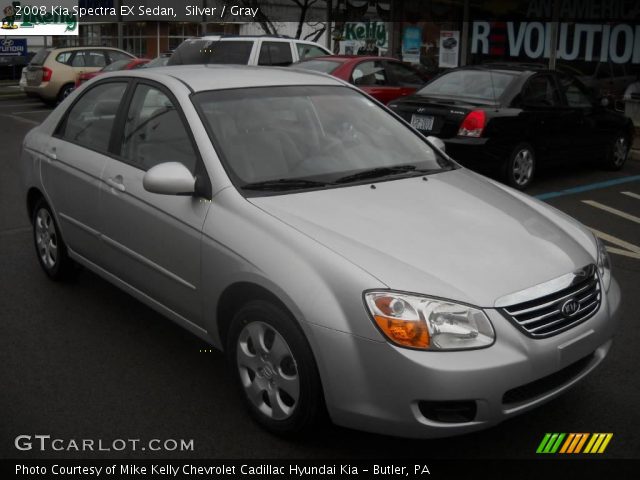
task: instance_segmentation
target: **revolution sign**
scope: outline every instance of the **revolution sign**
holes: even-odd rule
[[[559,23],[557,37],[557,59],[565,60],[583,59],[588,62],[594,61],[620,63],[640,63],[640,25],[618,24]],[[552,23],[535,21],[531,22],[499,22],[475,21],[472,28],[471,48],[472,54],[495,55],[517,57],[526,57],[533,60],[550,58],[552,37]]]

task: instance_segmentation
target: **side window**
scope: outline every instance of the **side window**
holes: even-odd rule
[[[555,107],[560,105],[559,95],[552,77],[548,75],[536,75],[529,80],[523,90],[522,98],[523,100],[523,104],[528,106],[549,107]]]
[[[588,108],[593,106],[592,102],[585,89],[577,80],[567,76],[561,76],[560,81],[562,90],[566,98],[568,106],[575,108]]]
[[[299,60],[321,56],[327,55],[325,51],[314,45],[297,42],[296,45],[298,53]]]
[[[351,76],[351,83],[352,83],[358,86],[388,86],[389,82],[385,71],[381,61],[366,61],[357,65],[354,69]]]
[[[61,138],[97,151],[108,151],[109,143],[115,119],[121,99],[124,95],[127,84],[123,82],[112,82],[98,85],[83,94],[70,110],[61,133]]]
[[[289,42],[268,42],[262,41],[258,63],[260,65],[287,66],[293,62],[291,47]]]
[[[237,64],[244,65],[248,64],[253,46],[253,41],[223,41],[211,42],[211,45],[204,48],[199,48],[202,56],[200,61],[189,62],[185,61],[184,64],[193,63],[228,64]]]
[[[396,80],[400,86],[418,86],[425,83],[421,76],[410,67],[401,63],[395,62],[387,62],[387,68],[390,73]]]
[[[112,63],[121,60],[130,60],[133,58],[130,56],[125,54],[125,53],[115,50],[109,50],[105,51],[109,58],[109,63]]]
[[[146,85],[138,85],[132,99],[127,116],[121,148],[121,156],[128,160],[133,165],[145,171],[158,164],[166,162],[179,162],[185,165],[191,172],[195,172],[196,156],[191,141],[176,107],[166,94],[154,87]]]
[[[65,64],[68,64],[71,58],[73,52],[67,51],[68,52],[63,52],[57,55],[56,60],[57,62]]]
[[[76,67],[104,67],[106,63],[104,55],[101,51],[95,51],[86,50],[82,51],[77,51],[73,59],[71,66]]]

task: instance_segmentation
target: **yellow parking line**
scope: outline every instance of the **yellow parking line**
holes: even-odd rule
[[[623,191],[625,192],[620,192],[623,194],[629,196],[633,198],[640,199],[640,195],[633,192]]]
[[[634,222],[640,224],[640,218],[617,209],[608,206],[595,201],[589,200],[583,200],[582,202],[589,205],[594,207],[608,212],[626,219]]]

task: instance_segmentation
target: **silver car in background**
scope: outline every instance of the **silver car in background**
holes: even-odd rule
[[[460,167],[433,143],[365,94],[331,76],[276,68],[190,66],[108,73],[83,85],[25,138],[22,155],[26,207],[32,220],[37,256],[45,272],[55,281],[73,274],[77,263],[103,277],[226,353],[250,414],[268,430],[286,435],[308,430],[326,413],[338,425],[405,437],[449,436],[486,428],[556,397],[590,373],[607,356],[616,327],[621,292],[611,273],[606,250],[586,227],[547,205]]]

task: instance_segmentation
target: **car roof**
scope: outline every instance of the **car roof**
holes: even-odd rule
[[[353,61],[379,61],[379,60],[400,62],[397,58],[380,56],[369,55],[328,55],[324,56],[319,56],[305,59],[300,62],[313,61],[325,61],[323,60],[345,63]]]
[[[138,76],[160,81],[164,78],[174,78],[182,82],[195,92],[236,88],[244,88],[278,86],[311,85],[345,85],[342,81],[330,76],[320,73],[283,67],[264,67],[240,65],[179,65],[119,72],[114,72],[108,76]]]
[[[494,63],[489,63],[478,65],[472,65],[461,67],[459,68],[461,69],[490,70],[492,71],[519,72],[551,72],[545,65],[529,63],[505,62],[496,62]]]
[[[189,40],[244,40],[251,41],[259,39],[267,39],[275,41],[284,41],[288,42],[293,41],[310,44],[316,45],[316,43],[308,40],[296,39],[288,36],[268,35],[206,35],[201,37],[194,37]]]
[[[72,51],[95,50],[97,49],[102,50],[110,50],[124,52],[129,55],[133,55],[125,51],[114,47],[100,46],[96,45],[96,46],[69,47],[49,48],[45,49],[53,52]]]

